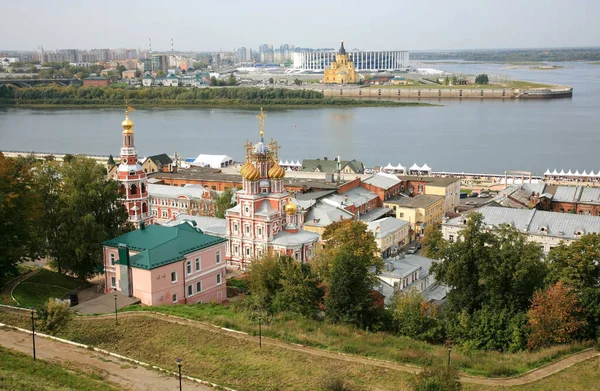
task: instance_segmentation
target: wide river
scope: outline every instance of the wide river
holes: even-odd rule
[[[339,156],[343,159],[357,159],[369,166],[401,163],[405,166],[427,164],[437,171],[501,173],[505,170],[528,170],[540,175],[548,168],[600,171],[600,66],[584,63],[558,63],[565,68],[552,70],[510,69],[504,64],[428,64],[432,68],[472,74],[486,73],[520,79],[574,86],[574,98],[550,100],[442,100],[443,107],[369,108],[329,108],[268,111],[265,123],[265,137],[274,138],[281,144],[280,157],[285,161]],[[247,140],[258,141],[258,122],[255,111],[231,109],[155,109],[136,111],[130,116],[135,123],[136,148],[141,156],[178,152],[183,157],[193,157],[199,154],[227,154],[238,160],[244,159],[243,143]],[[118,154],[121,143],[120,124],[124,117],[123,110],[107,109],[63,109],[39,110],[8,108],[0,109],[0,150],[34,151],[60,153]]]

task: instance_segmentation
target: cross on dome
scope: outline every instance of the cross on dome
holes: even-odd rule
[[[261,107],[260,111],[260,115],[256,116],[257,119],[259,119],[259,125],[260,131],[259,133],[261,138],[261,142],[263,140],[264,132],[264,119],[268,116],[263,112],[263,108]]]

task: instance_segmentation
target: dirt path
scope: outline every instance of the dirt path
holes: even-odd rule
[[[134,390],[171,391],[178,390],[178,379],[174,376],[170,376],[164,373],[148,369],[138,365],[96,352],[45,338],[36,338],[36,354],[37,358],[62,365],[68,368],[75,368],[84,372],[100,374],[107,380],[116,384],[126,390]],[[3,328],[0,332],[0,344],[8,348],[30,355],[32,351],[32,345],[31,336],[22,332]],[[214,391],[213,388],[189,381],[183,380],[183,386],[184,390],[208,391]]]
[[[521,376],[512,378],[490,378],[476,377],[465,375],[461,376],[461,382],[489,386],[512,386],[528,384],[547,377],[578,363],[600,355],[598,350],[586,350],[533,370]],[[421,367],[347,354],[328,351],[285,342],[267,337],[262,337],[262,343],[285,349],[291,350],[326,358],[376,366],[388,369],[401,371],[415,374],[422,371]],[[124,312],[119,314],[120,317],[130,317],[145,316],[173,323],[195,327],[211,332],[226,334],[231,337],[256,342],[257,338],[243,333],[227,330],[196,321],[159,314],[145,312],[141,313]],[[99,317],[106,317],[111,315],[100,315],[102,316],[80,318],[91,322]]]
[[[10,304],[14,302],[11,295],[13,289],[22,282],[40,271],[36,269],[21,275],[4,286],[0,292],[0,295],[7,304]]]

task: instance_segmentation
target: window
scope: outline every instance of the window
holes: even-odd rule
[[[258,227],[257,232],[258,230],[258,235],[261,236],[262,236],[262,227]]]
[[[188,275],[192,273],[192,269],[191,262],[189,261],[187,262],[186,263],[186,271]]]
[[[453,242],[454,240],[454,235],[449,235],[449,242]]]
[[[250,233],[250,228],[247,224],[245,227],[246,233],[246,235],[249,235]]]
[[[174,294],[173,293],[172,298],[173,303],[178,303],[177,294]]]
[[[175,271],[174,270],[171,274],[171,279],[172,283],[178,282],[177,281],[177,272]]]
[[[216,189],[217,191],[216,186],[211,186],[211,189],[216,191]]]
[[[217,285],[218,283],[218,285],[222,283],[222,278],[221,273],[220,273],[216,275]]]
[[[266,188],[262,188],[261,190],[262,194],[267,194],[267,189]]]
[[[248,247],[246,247],[246,256],[250,256],[250,248]]]
[[[219,264],[221,261],[221,253],[219,249],[217,252],[216,250],[216,264]]]
[[[402,218],[404,217],[404,213],[399,213],[399,217]]]
[[[195,263],[195,270],[196,272],[200,270],[201,266],[200,258],[196,258]]]
[[[114,254],[110,254],[110,263],[111,265],[115,265],[115,256]]]
[[[202,290],[202,285],[201,281],[197,281],[199,282],[196,282],[196,293],[200,293]]]
[[[166,211],[162,211],[162,216],[163,218],[167,218],[168,216],[168,212]]]
[[[233,229],[236,234],[238,231],[238,227],[237,223],[234,223],[233,225]]]
[[[116,277],[112,276],[114,277],[111,277],[111,286],[112,288],[116,288]]]
[[[187,288],[188,297],[193,295],[193,286],[191,285],[190,284]]]

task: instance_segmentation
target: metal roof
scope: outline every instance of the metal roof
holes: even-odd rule
[[[343,209],[322,202],[318,202],[308,212],[303,225],[322,227],[325,227],[334,222],[347,219],[352,219],[353,214]]]
[[[444,196],[432,195],[419,195],[415,197],[393,197],[385,201],[384,200],[384,204],[390,204],[399,205],[400,207],[417,208],[426,208],[440,200],[446,198]]]
[[[376,187],[386,189],[386,190],[400,183],[400,181],[397,176],[389,174],[383,173],[379,173],[363,181],[364,183],[369,184]]]
[[[320,237],[318,233],[302,230],[297,231],[299,232],[293,232],[281,231],[277,233],[271,243],[272,245],[286,247],[294,246],[295,247],[301,246],[307,243],[312,243],[318,241]]]
[[[556,190],[555,195],[554,193],[553,201],[562,202],[577,202],[581,194],[581,188],[573,186],[559,186]]]
[[[149,196],[154,197],[175,198],[184,197],[190,199],[201,199],[203,194],[206,190],[201,186],[186,186],[182,187],[157,184],[151,184],[147,184]]]
[[[409,224],[409,222],[392,217],[389,217],[373,221],[367,224],[369,230],[373,232],[376,238],[381,238],[393,233],[401,229]]]
[[[204,216],[195,216],[187,214],[179,214],[176,219],[170,222],[163,224],[165,226],[177,226],[183,223],[193,222],[191,223],[197,228],[201,229],[204,233],[224,237],[226,230],[226,220],[220,218]]]

